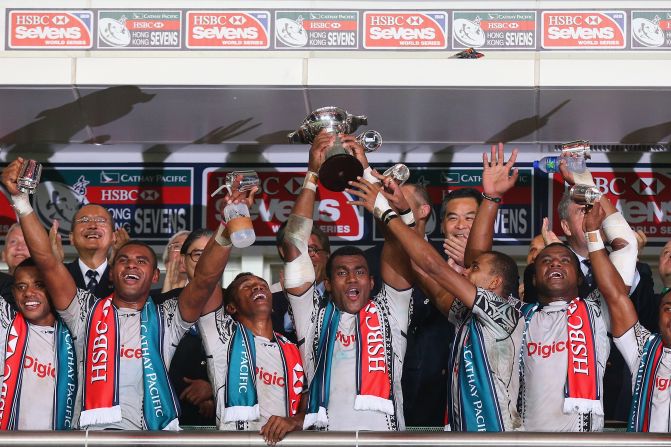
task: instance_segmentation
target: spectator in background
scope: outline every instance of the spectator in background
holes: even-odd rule
[[[468,236],[482,199],[481,193],[477,190],[473,188],[463,188],[450,191],[445,197],[441,209],[441,214],[442,218],[441,229],[445,238],[443,246],[446,255],[455,261],[458,266],[465,267],[464,256]]]
[[[662,283],[661,295],[664,295],[667,291],[671,289],[671,240],[665,244],[660,253],[659,256],[658,272],[661,279]]]
[[[188,281],[186,269],[182,260],[184,259],[181,250],[182,246],[190,232],[189,230],[181,230],[170,237],[163,252],[162,257],[166,272],[161,291],[164,293],[174,289],[183,288]]]
[[[200,334],[195,324],[186,333],[177,346],[174,356],[169,369],[169,377],[176,393],[180,400],[181,414],[179,418],[180,424],[200,426],[209,425],[215,425],[215,409],[213,392],[208,375],[207,364],[207,359]],[[181,233],[186,233],[180,243],[180,257],[171,261],[181,265],[189,282],[194,277],[196,265],[205,247],[212,236],[214,231],[206,229],[199,229],[192,232],[180,232],[171,238],[172,242]],[[159,304],[170,298],[177,298],[184,288],[175,288],[155,297],[155,302]]]
[[[114,288],[109,276],[108,257],[115,241],[113,218],[106,208],[96,204],[87,204],[78,210],[73,219],[70,241],[79,256],[73,261],[65,265],[74,280],[77,288],[87,290],[96,298],[104,298],[110,295]]]
[[[8,267],[8,273],[0,272],[0,295],[14,307],[14,301],[12,297],[13,273],[16,266],[29,257],[29,253],[23,237],[23,233],[19,224],[15,222],[9,229],[5,238],[5,244],[2,251],[2,261],[6,263]]]

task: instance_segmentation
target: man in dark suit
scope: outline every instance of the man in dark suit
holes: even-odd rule
[[[94,204],[86,204],[74,216],[70,238],[71,243],[77,251],[79,257],[66,265],[78,288],[90,290],[96,298],[103,298],[109,296],[113,291],[113,285],[109,277],[108,255],[114,243],[114,223],[111,215],[104,207]]]

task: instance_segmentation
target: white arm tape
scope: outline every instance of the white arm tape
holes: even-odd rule
[[[587,242],[588,252],[592,253],[593,252],[598,251],[605,248],[599,229],[595,231],[587,232],[586,231],[585,235]]]
[[[375,184],[381,182],[377,178],[373,176],[372,171],[372,169],[369,165],[363,172],[363,178],[369,182]]]
[[[13,207],[19,217],[25,216],[33,212],[33,209],[30,203],[29,196],[27,193],[21,193],[16,195],[12,195],[11,198],[13,205]]]
[[[374,217],[381,220],[385,212],[392,209],[388,201],[381,192],[378,192],[374,204],[374,209],[373,211]]]
[[[583,184],[592,186],[596,186],[591,173],[588,169],[585,169],[585,171],[581,173],[573,173],[574,183],[577,184]]]
[[[291,214],[288,219],[284,238],[298,249],[300,253],[298,257],[284,265],[284,287],[287,289],[295,288],[307,283],[312,283],[315,279],[315,274],[313,265],[308,252],[308,244],[312,229],[313,220],[308,218]]]
[[[220,224],[216,234],[215,235],[215,241],[220,245],[223,247],[227,247],[232,245],[232,243],[229,238],[228,238],[224,235],[225,227],[223,224]]]
[[[317,174],[311,171],[308,171],[305,176],[303,184],[303,188],[306,188],[315,192],[317,191],[318,178]]]
[[[414,216],[413,212],[411,211],[410,213],[404,214],[399,215],[401,219],[406,225],[411,227],[415,225],[416,222]]]
[[[634,233],[625,219],[620,212],[616,212],[607,217],[602,224],[603,229],[608,241],[611,242],[617,238],[625,240],[628,244],[620,249],[610,253],[609,258],[620,274],[625,284],[630,287],[633,284],[636,272],[636,262],[638,254],[638,250],[637,241]]]

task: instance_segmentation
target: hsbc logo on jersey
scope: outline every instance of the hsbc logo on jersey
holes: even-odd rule
[[[364,12],[364,48],[373,49],[442,49],[447,47],[447,13],[438,11],[419,12],[415,11],[409,12],[393,11]]]
[[[7,32],[7,45],[11,49],[87,49],[92,47],[92,21],[93,13],[88,11],[13,10],[9,12]]]
[[[542,42],[543,49],[602,49],[625,48],[626,44],[625,38],[626,32],[626,17],[623,11],[547,11],[542,14],[543,31]]]

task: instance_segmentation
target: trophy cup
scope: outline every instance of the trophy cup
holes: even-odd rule
[[[328,132],[337,134],[333,145],[327,152],[323,163],[318,174],[321,182],[327,189],[337,192],[343,191],[347,187],[349,181],[356,180],[357,176],[363,175],[363,168],[360,162],[351,154],[350,150],[343,147],[338,135],[339,133],[351,134],[361,125],[367,125],[367,117],[351,115],[343,109],[336,107],[323,107],[315,110],[307,116],[299,128],[288,135],[289,141],[293,143],[311,144],[319,132],[324,129]],[[376,150],[381,146],[382,138],[379,132],[373,130],[369,130],[356,137],[357,141],[365,148],[366,152],[371,152]]]
[[[17,187],[19,191],[23,193],[34,194],[40,180],[42,169],[42,165],[36,161],[28,159],[23,161],[17,181]]]

